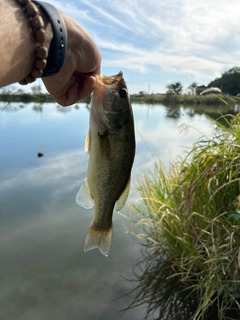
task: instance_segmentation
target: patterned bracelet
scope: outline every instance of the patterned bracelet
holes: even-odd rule
[[[63,19],[56,8],[49,4],[44,2],[40,2],[34,1],[34,3],[30,0],[16,0],[22,7],[25,14],[29,20],[35,36],[36,41],[40,44],[36,49],[36,57],[33,69],[29,75],[19,83],[24,85],[35,81],[37,78],[51,76],[55,74],[59,71],[62,66],[64,62],[66,50],[67,36],[67,32],[65,24]],[[48,17],[52,27],[53,33],[53,38],[51,42],[49,52],[47,48],[43,45],[46,40],[45,36],[44,23],[39,11],[38,6],[42,8],[47,17]]]

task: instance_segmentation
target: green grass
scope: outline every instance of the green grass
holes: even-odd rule
[[[240,310],[240,264],[240,150],[240,117],[236,116],[228,121],[228,128],[218,123],[222,130],[220,134],[216,135],[211,139],[203,139],[195,144],[193,148],[185,158],[171,164],[167,171],[159,160],[155,165],[155,170],[145,175],[139,184],[139,189],[141,196],[141,203],[134,206],[139,218],[134,225],[141,228],[141,233],[135,235],[140,238],[145,248],[143,261],[139,265],[141,269],[137,274],[137,296],[129,308],[144,302],[148,305],[147,317],[154,312],[158,312],[158,319],[175,319],[188,320],[225,319],[230,309]]]

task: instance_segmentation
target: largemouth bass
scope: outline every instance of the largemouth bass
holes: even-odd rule
[[[94,217],[85,241],[84,252],[98,247],[100,252],[106,256],[108,256],[110,250],[112,237],[112,218],[114,207],[118,211],[123,208],[127,200],[130,186],[131,171],[135,154],[135,142],[134,123],[132,109],[126,84],[123,78],[123,73],[119,71],[119,74],[112,76],[96,76],[90,111],[90,128],[85,143],[85,149],[89,154],[89,160],[87,173],[87,177],[76,196],[76,203],[87,209],[95,206]]]

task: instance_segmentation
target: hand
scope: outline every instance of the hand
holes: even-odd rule
[[[73,104],[89,95],[92,92],[95,79],[94,75],[100,74],[101,55],[95,43],[89,34],[69,17],[61,12],[65,22],[68,34],[68,40],[66,56],[63,66],[57,74],[50,77],[42,78],[47,90],[60,105],[64,106],[68,106]]]

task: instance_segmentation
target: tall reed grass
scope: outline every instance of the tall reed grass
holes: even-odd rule
[[[221,125],[221,120],[216,124],[221,127],[221,132],[217,134],[211,139],[203,138],[197,142],[185,158],[170,164],[170,168],[166,171],[161,161],[155,164],[155,170],[145,175],[139,185],[139,189],[141,196],[141,204],[133,205],[139,217],[134,225],[141,228],[141,232],[135,235],[140,238],[145,248],[144,257],[136,274],[137,278],[137,285],[136,298],[129,307],[133,307],[145,302],[148,306],[146,318],[153,313],[157,319],[187,320],[230,319],[231,314],[240,318],[240,154],[240,115],[225,119],[226,126]]]

